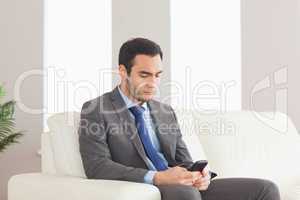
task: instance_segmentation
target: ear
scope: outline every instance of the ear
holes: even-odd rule
[[[122,81],[123,80],[127,78],[127,72],[126,67],[122,64],[120,65],[119,66],[119,73],[121,77]]]

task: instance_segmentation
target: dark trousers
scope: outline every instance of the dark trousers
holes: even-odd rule
[[[162,200],[280,200],[279,192],[277,186],[272,182],[268,180],[261,179],[247,178],[225,178],[223,179],[218,179],[212,180],[207,190],[199,192],[200,191],[191,186],[177,185],[168,185],[158,186],[160,191]]]

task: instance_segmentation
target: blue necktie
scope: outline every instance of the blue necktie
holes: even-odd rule
[[[138,106],[136,106],[129,108],[129,109],[134,116],[135,118],[135,124],[136,124],[139,136],[142,142],[146,153],[148,157],[152,162],[155,167],[158,171],[162,171],[168,169],[163,160],[159,155],[157,151],[154,147],[151,141],[143,116],[144,109],[142,107]]]

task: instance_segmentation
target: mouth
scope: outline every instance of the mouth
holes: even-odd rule
[[[154,93],[156,91],[152,90],[154,91],[144,91],[144,93]]]
[[[145,93],[143,94],[150,95],[154,94],[154,92],[143,92]]]

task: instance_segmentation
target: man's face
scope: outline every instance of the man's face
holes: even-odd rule
[[[162,72],[162,61],[159,54],[153,57],[146,55],[137,55],[134,60],[133,65],[131,69],[131,73],[129,74],[126,73],[125,81],[127,86],[128,91],[130,96],[134,98],[135,100],[143,102],[151,100],[154,96],[159,83],[160,76]]]

